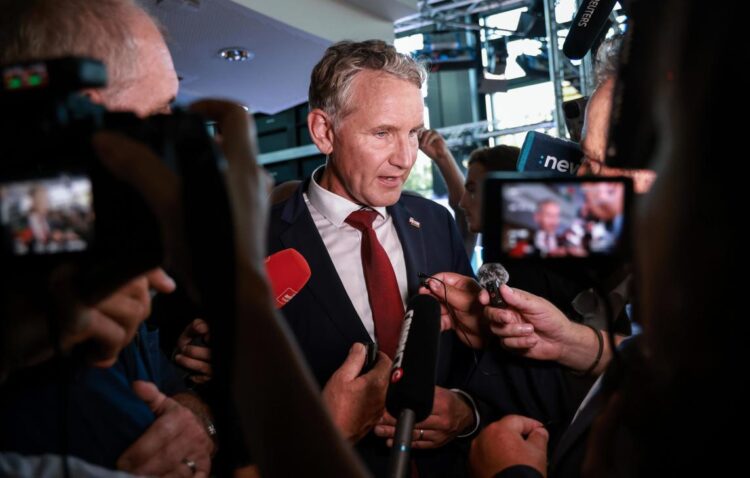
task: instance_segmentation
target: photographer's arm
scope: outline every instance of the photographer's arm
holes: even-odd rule
[[[419,148],[423,152],[436,164],[446,183],[449,198],[449,204],[453,210],[457,212],[460,210],[459,203],[464,191],[464,176],[443,137],[436,130],[424,130],[419,137]]]
[[[468,222],[463,211],[460,207],[459,203],[464,192],[464,185],[465,177],[442,136],[436,130],[424,130],[419,137],[419,149],[424,153],[435,163],[443,177],[448,191],[449,204],[454,211],[456,223],[463,239],[465,248],[469,257],[473,254],[477,239],[477,235],[469,230]]]

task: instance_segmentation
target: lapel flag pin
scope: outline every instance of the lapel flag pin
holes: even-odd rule
[[[420,228],[421,226],[420,222],[411,217],[409,219],[409,224],[414,227],[416,228]]]

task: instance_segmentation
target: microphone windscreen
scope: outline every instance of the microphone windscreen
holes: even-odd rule
[[[390,383],[386,398],[386,408],[392,416],[398,417],[403,409],[414,410],[416,422],[422,421],[430,415],[433,405],[440,331],[440,305],[434,297],[427,295],[417,295],[408,302],[397,350],[391,371]]]
[[[293,298],[304,286],[308,281],[311,275],[311,271],[309,265],[303,256],[299,252],[294,249],[286,249],[281,251],[277,252],[266,258],[265,263],[266,271],[271,285],[277,308],[281,308]]]
[[[507,283],[509,279],[509,274],[502,264],[498,263],[484,263],[477,272],[477,277],[480,284],[483,288],[487,289],[489,285],[496,284],[498,288],[502,285]]]
[[[478,271],[477,275],[480,285],[487,290],[490,296],[490,305],[497,307],[507,307],[500,292],[501,286],[507,283],[509,279],[509,274],[505,268],[499,263],[484,263]]]
[[[592,47],[607,21],[607,20],[615,5],[618,0],[584,0],[579,9],[573,21],[570,29],[563,46],[563,51],[566,56],[571,59],[582,59]]]

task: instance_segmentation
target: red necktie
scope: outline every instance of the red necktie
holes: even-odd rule
[[[350,214],[345,222],[362,232],[361,249],[361,256],[367,290],[373,318],[378,347],[392,359],[397,348],[404,310],[397,280],[391,262],[377,237],[372,225],[378,214],[375,210],[359,210]]]

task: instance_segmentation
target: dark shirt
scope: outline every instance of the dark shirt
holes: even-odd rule
[[[150,331],[142,323],[134,340],[122,350],[115,365],[106,369],[77,365],[76,358],[49,361],[43,365],[19,372],[0,389],[0,450],[13,451],[24,454],[65,453],[79,457],[93,464],[113,468],[118,457],[151,425],[155,418],[148,407],[130,388],[134,380],[152,381],[168,396],[185,390],[174,371],[173,366],[159,349],[159,330]]]

